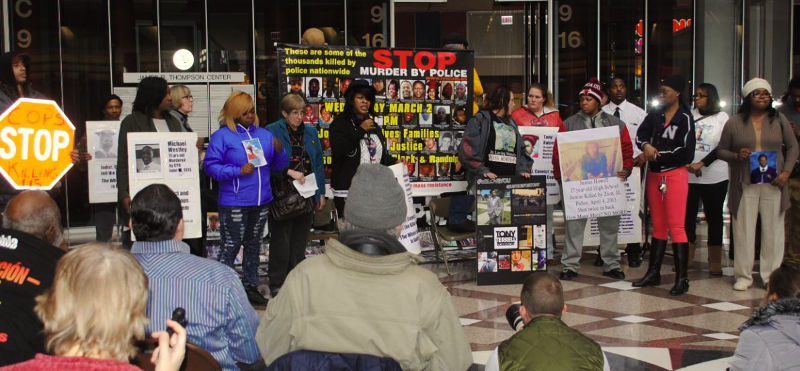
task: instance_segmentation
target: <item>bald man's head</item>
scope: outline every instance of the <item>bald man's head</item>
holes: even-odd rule
[[[42,191],[25,191],[12,198],[7,205],[3,217],[3,227],[27,233],[36,237],[55,246],[60,245],[62,236],[60,211],[54,200],[46,193]]]
[[[302,34],[301,44],[306,45],[316,46],[320,46],[327,45],[323,31],[317,28],[309,28]]]

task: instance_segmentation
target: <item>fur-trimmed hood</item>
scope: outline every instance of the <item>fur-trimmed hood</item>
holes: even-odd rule
[[[757,309],[751,316],[739,329],[741,331],[754,326],[764,326],[769,325],[779,330],[800,343],[800,299],[788,297],[789,298],[781,298]]]

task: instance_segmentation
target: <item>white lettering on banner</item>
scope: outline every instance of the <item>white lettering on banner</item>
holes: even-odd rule
[[[186,83],[226,82],[236,83],[245,81],[245,73],[241,72],[207,72],[178,72],[174,73],[123,73],[123,83],[137,83],[146,77],[153,76],[161,77],[171,83],[177,82]]]
[[[516,249],[518,244],[517,227],[498,227],[494,229],[494,249]]]
[[[0,247],[3,247],[8,249],[15,250],[18,246],[18,239],[7,235],[0,235]]]

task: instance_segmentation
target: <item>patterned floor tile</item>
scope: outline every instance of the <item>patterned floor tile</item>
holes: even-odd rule
[[[666,321],[696,328],[709,330],[717,332],[732,332],[737,330],[737,329],[748,317],[739,314],[727,312],[713,312],[680,317],[667,319],[663,319]]]
[[[651,318],[633,315],[629,315],[627,316],[626,316],[614,318],[614,320],[631,323],[641,323],[650,321],[654,320]]]
[[[656,327],[645,324],[628,324],[620,326],[585,332],[590,335],[596,335],[618,339],[627,339],[642,342],[646,342],[654,340],[660,340],[681,337],[691,335],[690,333]]]
[[[705,304],[702,306],[710,308],[720,311],[733,311],[745,309],[751,309],[745,306],[728,302],[717,302],[719,303]]]
[[[739,338],[737,335],[733,335],[728,333],[711,333],[709,334],[704,334],[704,336],[719,340],[734,340]]]
[[[578,305],[588,307],[599,308],[614,312],[628,314],[640,314],[660,310],[673,309],[691,305],[686,303],[666,298],[644,295],[637,292],[621,291],[607,294],[581,299],[568,301],[568,305]]]

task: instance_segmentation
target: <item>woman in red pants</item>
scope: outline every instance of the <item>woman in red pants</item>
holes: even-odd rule
[[[668,231],[672,240],[676,274],[675,283],[669,294],[674,296],[684,294],[688,289],[688,240],[685,230],[684,223],[688,192],[688,173],[686,166],[693,161],[695,146],[695,136],[694,121],[691,113],[681,99],[686,81],[678,75],[663,79],[659,92],[662,102],[662,108],[649,113],[638,129],[636,141],[649,165],[646,183],[646,192],[650,208],[653,230],[648,271],[642,279],[632,284],[636,287],[660,285],[660,269],[667,243]]]

